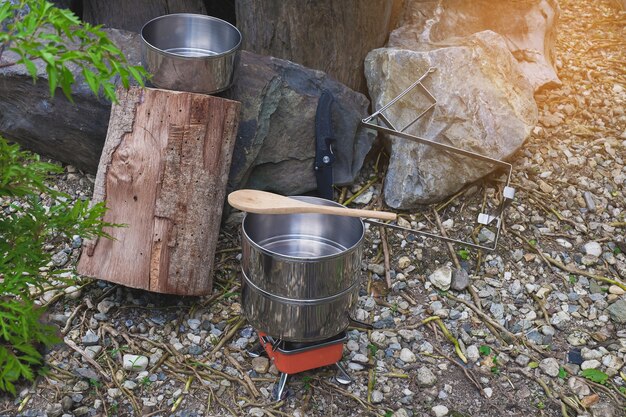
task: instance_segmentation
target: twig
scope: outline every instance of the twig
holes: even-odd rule
[[[380,234],[384,258],[385,270],[385,278],[386,284],[388,289],[391,290],[392,287],[390,271],[390,260],[388,244],[387,237],[386,229],[382,226],[380,228]]]
[[[626,291],[626,284],[617,279],[613,279],[603,276],[594,274],[581,270],[569,267],[545,254],[535,245],[530,244],[528,240],[515,231],[510,231],[516,236],[524,241],[529,248],[533,249],[546,263],[557,267],[570,274],[579,275],[594,279],[608,284],[615,285]]]
[[[379,180],[378,176],[376,176],[369,181],[354,194],[343,203],[344,206],[346,206],[353,202],[354,200],[364,192],[371,186]]]
[[[455,251],[452,243],[446,240],[446,245],[454,263],[455,267],[459,270],[461,269],[461,266]],[[436,223],[439,229],[441,234],[444,238],[448,237],[446,232],[442,224],[437,210],[434,207],[432,211],[435,217]]]
[[[110,382],[111,378],[98,363],[89,356],[85,351],[79,348],[70,338],[64,339],[65,344],[78,353],[93,367],[102,375],[105,380]]]
[[[535,294],[532,293],[530,294],[532,298],[537,304],[540,308],[544,317],[548,325],[550,322],[550,318],[548,313],[544,305],[541,301]]]
[[[436,321],[442,331],[444,335],[455,347],[455,351],[461,360],[465,363],[467,363],[467,359],[461,350],[460,345],[458,341],[450,332],[444,324],[442,320],[439,317]]]
[[[81,309],[85,307],[86,307],[85,303],[81,303],[73,310],[68,319],[65,326],[64,327],[61,332],[62,336],[66,336],[69,331],[70,327],[71,329],[71,324],[73,320]]]
[[[234,325],[232,327],[225,335],[225,336],[221,338],[217,345],[211,350],[210,355],[212,356],[227,343],[234,335],[237,331],[243,324],[245,322],[245,318],[241,317],[238,322]]]
[[[232,357],[229,352],[225,352],[224,355],[229,362],[236,368],[237,368],[242,375],[244,380],[246,384],[246,387],[250,394],[256,399],[260,396],[259,392],[256,388],[254,384],[250,379],[249,375],[243,370],[241,366],[237,361],[237,360]]]

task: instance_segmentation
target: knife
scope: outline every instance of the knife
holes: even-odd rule
[[[332,166],[335,160],[332,145],[335,140],[332,128],[332,122],[331,107],[334,100],[332,94],[327,90],[323,90],[318,102],[316,113],[315,125],[316,131],[316,152],[314,168],[319,196],[326,199],[333,200],[333,173]]]

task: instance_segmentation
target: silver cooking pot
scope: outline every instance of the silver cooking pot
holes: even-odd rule
[[[364,227],[362,220],[358,218],[309,213],[305,214],[268,215],[247,213],[242,223],[242,303],[244,314],[252,326],[274,337],[289,341],[310,342],[326,339],[339,333],[347,328],[358,299]],[[332,201],[311,197],[292,197],[309,203],[342,206]]]
[[[181,13],[161,16],[147,22],[141,30],[142,48],[142,62],[144,67],[152,76],[151,81],[156,87],[174,90],[211,94],[225,90],[231,85],[241,43],[242,37],[238,29],[229,23],[214,17],[196,14]]]

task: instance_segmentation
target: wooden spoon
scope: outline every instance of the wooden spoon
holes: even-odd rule
[[[256,190],[242,189],[233,192],[228,195],[228,201],[230,205],[240,210],[253,213],[264,214],[284,214],[307,213],[316,213],[355,217],[371,218],[383,220],[396,220],[397,216],[395,213],[370,210],[352,209],[335,206],[330,206],[313,204],[268,192]]]

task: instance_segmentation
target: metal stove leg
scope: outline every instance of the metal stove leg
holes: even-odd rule
[[[275,401],[281,401],[285,396],[285,392],[284,392],[287,380],[289,375],[286,373],[281,373],[280,379],[277,385],[275,385],[273,392],[273,396]]]
[[[344,366],[340,362],[336,362],[336,365],[338,369],[336,374],[335,376],[335,380],[339,383],[345,385],[352,383],[352,379],[347,372],[347,371]]]
[[[262,356],[267,356],[267,354],[264,348],[260,342],[258,342],[251,348],[246,350],[247,353],[250,357],[254,358]]]

